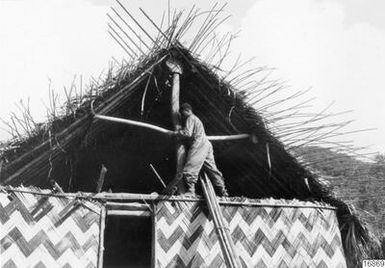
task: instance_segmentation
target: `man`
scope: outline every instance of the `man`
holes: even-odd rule
[[[187,150],[186,161],[183,170],[183,178],[185,181],[187,188],[187,195],[195,195],[195,187],[198,180],[199,173],[203,167],[203,169],[211,180],[216,191],[219,196],[228,196],[227,190],[226,190],[223,176],[216,166],[214,158],[212,145],[206,136],[203,124],[198,117],[193,114],[191,104],[185,103],[181,105],[180,111],[183,121],[183,128],[176,132],[176,136],[187,142]]]

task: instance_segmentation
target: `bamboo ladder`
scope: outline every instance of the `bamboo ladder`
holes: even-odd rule
[[[213,219],[214,224],[219,240],[227,267],[234,268],[241,267],[240,263],[239,258],[235,250],[235,246],[231,237],[231,235],[228,227],[224,220],[223,215],[221,210],[217,199],[212,185],[210,181],[205,173],[203,173],[203,177],[201,180],[203,192],[211,215]]]

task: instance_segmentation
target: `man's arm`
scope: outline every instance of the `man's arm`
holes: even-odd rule
[[[185,139],[189,139],[192,138],[193,132],[194,123],[193,120],[192,116],[191,116],[186,119],[185,126],[181,129],[177,131],[176,132],[177,137]]]

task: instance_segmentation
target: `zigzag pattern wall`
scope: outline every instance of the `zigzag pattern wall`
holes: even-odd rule
[[[286,201],[276,201],[276,206],[235,206],[227,205],[221,207],[243,267],[347,267],[343,252],[342,243],[335,211],[329,208],[295,207],[280,207],[278,203]],[[205,210],[203,203],[191,202],[182,202],[177,204],[169,201],[163,201],[157,204],[156,217],[156,243],[155,248],[156,267],[226,267],[213,223]]]
[[[45,267],[49,268],[58,267],[97,267],[99,245],[100,221],[100,213],[101,209],[99,205],[86,201],[79,202],[73,199],[55,197],[16,192],[0,193],[0,231],[1,267]]]

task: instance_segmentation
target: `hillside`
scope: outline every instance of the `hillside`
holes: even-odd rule
[[[343,153],[338,153],[326,148],[311,146],[313,147],[301,148],[297,153],[301,156],[305,162],[310,163],[311,168],[329,183],[337,197],[354,205],[355,209],[362,212],[367,221],[372,225],[374,233],[383,237],[385,233],[385,156],[380,154],[375,157],[375,161],[372,163],[365,162]]]

